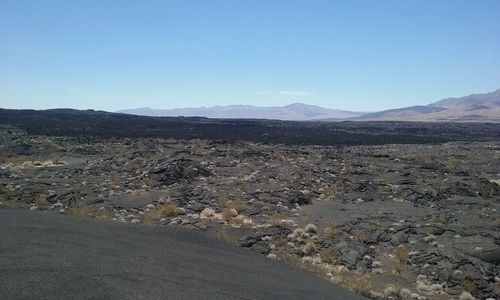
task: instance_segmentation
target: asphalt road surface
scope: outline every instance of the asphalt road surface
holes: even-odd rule
[[[212,238],[201,232],[158,226],[123,224],[81,219],[48,212],[0,209],[0,299],[348,299],[366,299],[332,284],[279,262]]]

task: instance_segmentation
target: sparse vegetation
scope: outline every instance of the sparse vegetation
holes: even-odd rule
[[[34,204],[40,209],[41,209],[45,208],[48,204],[47,197],[45,195],[41,194],[40,194],[36,196],[34,200]]]
[[[164,217],[170,217],[179,215],[184,213],[183,209],[178,207],[178,205],[173,203],[167,203],[169,204],[160,205],[152,209],[150,209],[144,213],[144,221],[147,223],[152,223],[157,221]]]
[[[89,217],[93,215],[94,209],[90,206],[75,206],[68,208],[67,212],[69,216],[70,215],[80,217]]]
[[[276,212],[272,214],[270,218],[271,222],[271,223],[276,224],[280,224],[283,219],[284,219],[284,215],[283,214],[279,212]]]
[[[318,231],[317,226],[311,223],[310,223],[305,226],[304,231],[310,234],[316,234]]]
[[[372,279],[369,275],[365,274],[348,273],[344,271],[340,275],[339,273],[340,280],[339,284],[343,287],[353,291],[355,291],[363,294],[369,292],[372,288]]]
[[[337,260],[337,255],[335,251],[335,250],[330,249],[320,250],[320,256],[323,262],[331,264],[335,264]]]
[[[275,246],[280,248],[286,246],[287,242],[288,241],[286,237],[282,235],[277,235],[273,237],[273,242]]]
[[[61,159],[60,155],[57,153],[53,153],[51,157],[51,158],[50,162],[54,165],[59,165],[64,163]]]
[[[229,209],[234,209],[239,213],[240,213],[245,209],[247,205],[244,201],[240,200],[229,200],[224,203],[224,206]]]
[[[315,242],[313,241],[308,241],[305,245],[303,249],[304,254],[309,256],[317,253],[318,249],[318,248]]]
[[[394,269],[397,274],[401,274],[405,269],[408,258],[409,253],[406,247],[402,245],[397,246],[394,251],[395,260],[394,265]]]
[[[7,137],[0,147],[8,152],[28,150],[43,158],[56,149],[65,154],[70,165],[66,167],[53,167],[46,161],[41,168],[32,167],[32,163],[1,165],[0,203],[4,206],[50,209],[57,213],[108,219],[121,223],[147,223],[192,228],[216,234],[220,238],[264,254],[276,254],[280,259],[336,281],[338,272],[345,272],[344,284],[355,290],[362,290],[366,274],[370,274],[373,290],[381,293],[389,280],[401,291],[406,287],[431,298],[434,293],[442,293],[441,283],[458,291],[467,290],[480,299],[493,295],[494,277],[484,271],[491,269],[491,254],[496,244],[494,237],[500,221],[495,217],[500,209],[495,201],[500,192],[496,179],[487,180],[479,171],[496,175],[494,155],[499,149],[498,142],[437,144],[412,146],[405,144],[343,147],[268,145],[212,141],[194,145],[197,141],[180,141],[185,146],[175,149],[178,140],[165,141],[145,138],[120,139],[95,139],[81,144],[73,139],[29,136],[25,143],[38,146],[17,148]],[[465,265],[456,274],[447,269],[454,255],[463,259]],[[449,167],[445,153],[464,156],[455,168]],[[412,158],[418,151],[435,160],[417,162]],[[37,194],[50,195],[50,204],[37,199]],[[426,274],[429,278],[418,287],[418,274]],[[72,153],[85,156],[86,161],[80,165]],[[446,268],[434,263],[438,258]],[[430,248],[433,252],[432,258],[426,255]],[[47,147],[43,144],[57,144],[57,147]],[[394,292],[391,297],[404,297]],[[473,279],[461,282],[467,276]],[[378,284],[384,280],[382,289]],[[349,277],[355,273],[360,277]]]
[[[227,209],[223,210],[222,215],[223,220],[227,221],[225,222],[230,222],[231,220],[237,216],[238,216],[238,213],[236,209],[232,208],[225,208]]]
[[[331,221],[327,221],[323,230],[323,233],[328,236],[331,237],[332,237],[338,234],[338,226],[334,221],[330,220]]]
[[[113,218],[113,211],[111,209],[107,208],[103,208],[103,209],[98,210],[97,217],[104,220],[109,220]]]

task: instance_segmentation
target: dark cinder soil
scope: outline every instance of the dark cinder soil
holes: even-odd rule
[[[201,233],[179,228],[141,225],[137,226],[82,219],[50,213],[33,212],[20,210],[0,209],[0,299],[340,299],[360,299],[364,298],[304,272],[220,241]]]

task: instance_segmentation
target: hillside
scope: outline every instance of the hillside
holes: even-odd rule
[[[468,96],[457,98],[449,98],[438,101],[425,106],[415,106],[396,109],[392,109],[379,112],[366,114],[362,116],[353,118],[357,120],[380,120],[403,121],[440,121],[463,122],[500,122],[500,89],[490,93],[478,94],[473,94]]]

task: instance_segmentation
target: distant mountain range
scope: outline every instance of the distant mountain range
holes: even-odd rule
[[[193,116],[213,118],[233,118],[256,119],[267,119],[290,120],[302,121],[307,120],[334,119],[343,119],[361,116],[363,112],[355,112],[324,108],[318,106],[295,103],[285,106],[260,107],[248,105],[238,105],[220,106],[193,108],[165,109],[138,108],[134,109],[117,111],[121,113],[148,116],[183,116],[188,117]]]
[[[284,106],[261,107],[246,105],[234,105],[193,108],[163,109],[140,108],[117,111],[121,113],[146,116],[183,116],[188,117],[193,116],[213,118],[269,119],[302,121],[313,120],[330,121],[353,120],[405,121],[446,121],[469,122],[500,122],[500,89],[490,93],[475,94],[459,98],[449,98],[438,101],[425,106],[413,106],[369,113],[358,112],[324,108],[318,106],[296,103]]]

